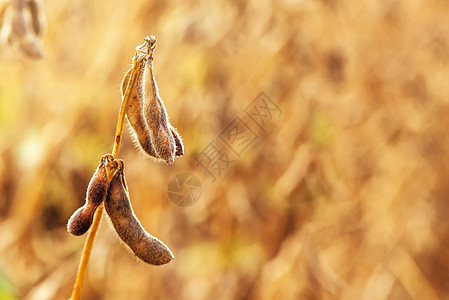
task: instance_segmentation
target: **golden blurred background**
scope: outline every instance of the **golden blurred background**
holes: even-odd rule
[[[153,70],[172,123],[184,138],[185,154],[172,165],[159,164],[143,156],[126,133],[119,156],[125,161],[128,186],[134,209],[145,229],[165,242],[177,257],[172,263],[159,267],[149,266],[135,259],[120,241],[104,215],[93,249],[80,299],[449,299],[449,137],[449,2],[442,0],[420,1],[253,1],[67,1],[45,0],[46,29],[41,41],[45,56],[39,60],[28,59],[17,47],[2,44],[0,57],[0,299],[69,299],[86,236],[72,237],[66,231],[67,218],[84,203],[85,189],[102,155],[111,152],[120,102],[120,84],[137,46],[149,34],[158,36]],[[171,179],[182,172],[195,175],[201,181],[202,195],[192,206],[180,207],[170,201],[166,190]],[[213,169],[215,179],[198,163],[213,146],[220,150],[224,170]],[[236,153],[226,143],[226,131],[237,119],[250,135],[236,144]],[[270,103],[273,110],[263,110],[260,100]],[[265,117],[264,127],[256,124]]]

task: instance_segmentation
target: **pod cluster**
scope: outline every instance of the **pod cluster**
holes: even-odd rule
[[[102,158],[89,184],[86,195],[86,202],[81,208],[77,209],[68,221],[67,229],[70,234],[77,236],[83,235],[92,225],[94,213],[99,205],[104,202],[105,208],[114,228],[118,235],[122,240],[132,251],[138,258],[149,264],[156,265],[161,265],[170,262],[174,257],[171,251],[163,242],[149,234],[142,226],[134,213],[130,202],[129,195],[124,172],[124,162],[120,159],[114,159],[112,155],[106,154]],[[108,179],[108,174],[112,175]]]
[[[9,46],[18,47],[28,58],[38,59],[43,56],[43,49],[41,41],[42,34],[46,23],[45,18],[42,0],[11,0],[2,7],[0,7],[0,46]]]
[[[131,89],[131,93],[126,110],[126,116],[132,128],[134,138],[137,144],[145,153],[151,157],[164,161],[168,164],[173,163],[175,156],[182,156],[184,153],[184,147],[180,136],[174,127],[170,124],[167,112],[159,93],[153,70],[153,53],[156,40],[155,36],[149,36],[144,39],[144,43],[136,48],[137,52],[137,66],[134,72],[136,72],[136,79],[134,83],[130,81],[133,69],[128,70],[123,79],[121,87],[122,99],[129,84],[132,84]]]
[[[124,171],[124,162],[120,159],[115,159],[111,154],[106,154],[102,158],[88,186],[85,204],[74,212],[67,224],[67,229],[70,234],[77,236],[82,235],[89,230],[93,222],[95,213],[100,204],[104,203],[106,211],[118,235],[138,258],[149,264],[160,265],[170,262],[174,257],[169,248],[162,242],[148,233],[142,226],[133,211],[130,201]],[[159,94],[153,70],[153,55],[156,39],[153,35],[144,39],[144,43],[136,48],[136,54],[133,59],[134,65],[124,76],[121,87],[122,100],[125,98],[125,93],[130,93],[125,111],[126,116],[131,126],[136,142],[146,155],[169,164],[174,161],[175,156],[182,156],[184,152],[182,140],[175,128],[171,125],[163,102]]]

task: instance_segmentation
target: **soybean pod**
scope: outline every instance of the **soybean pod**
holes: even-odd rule
[[[148,264],[157,265],[165,264],[171,261],[174,257],[171,251],[163,242],[146,232],[135,215],[132,208],[130,201],[124,173],[124,164],[122,160],[117,159],[118,166],[110,182],[107,197],[105,201],[105,208],[117,233],[122,240],[133,252],[136,256]]]
[[[136,48],[136,65],[135,69],[131,68],[124,76],[121,87],[121,95],[124,96],[127,87],[130,83],[131,75],[135,72],[136,79],[133,86],[131,86],[131,95],[126,110],[126,116],[132,128],[133,133],[132,135],[137,144],[145,153],[154,158],[163,160],[169,164],[173,162],[175,156],[182,156],[184,153],[184,147],[181,138],[174,127],[169,122],[168,115],[159,94],[153,71],[153,53],[155,46],[156,39],[153,35],[145,38],[144,43]]]
[[[86,199],[85,204],[73,213],[67,224],[67,231],[71,234],[77,236],[83,235],[91,226],[96,209],[105,200],[108,189],[108,181],[106,167],[107,163],[113,160],[112,155],[106,154],[102,158],[98,167],[90,180],[86,194]]]
[[[131,88],[131,94],[126,109],[126,116],[128,121],[132,128],[132,136],[137,145],[146,153],[150,156],[155,158],[159,158],[154,149],[152,143],[149,130],[144,118],[141,96],[138,92],[140,89],[144,63],[143,58],[138,58],[137,65],[135,70],[136,74],[136,80],[134,84]],[[122,99],[130,80],[133,70],[132,68],[127,71],[122,81],[121,90]]]

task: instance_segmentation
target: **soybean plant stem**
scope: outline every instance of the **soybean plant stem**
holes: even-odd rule
[[[130,77],[122,103],[117,124],[116,132],[112,153],[113,158],[117,158],[119,151],[121,140],[124,122],[126,106],[127,106],[129,98],[130,98],[131,91],[135,83],[137,75],[136,69],[137,63],[137,54],[133,59],[133,64],[132,68],[133,70]]]
[[[85,243],[73,291],[71,296],[71,300],[79,300],[81,291],[83,284],[91,252],[96,235],[102,216],[104,208],[102,203],[97,209],[92,225]],[[119,151],[121,140],[125,115],[125,110],[133,87],[136,79],[136,71],[137,59],[136,55],[133,59],[133,70],[131,74],[121,106],[118,118],[116,131],[112,153],[113,158],[117,158]],[[111,174],[108,173],[108,178],[112,178]]]

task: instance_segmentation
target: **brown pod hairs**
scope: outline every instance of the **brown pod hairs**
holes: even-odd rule
[[[67,226],[67,231],[71,234],[77,236],[83,235],[90,227],[93,221],[94,214],[98,206],[105,200],[108,189],[108,181],[106,167],[109,161],[113,160],[112,155],[107,154],[102,157],[99,165],[96,170],[89,183],[86,195],[86,201],[84,205],[75,211],[69,220]]]
[[[119,237],[127,244],[137,257],[149,264],[156,265],[161,265],[170,262],[174,257],[169,248],[162,242],[158,239],[150,235],[141,225],[134,213],[130,202],[124,174],[124,164],[122,160],[117,159],[118,165],[116,170],[110,182],[107,197],[105,201],[105,208]]]
[[[175,142],[176,150],[175,155],[178,156],[183,156],[184,152],[184,148],[183,143],[181,138],[174,127],[170,125],[170,129],[173,136]]]

